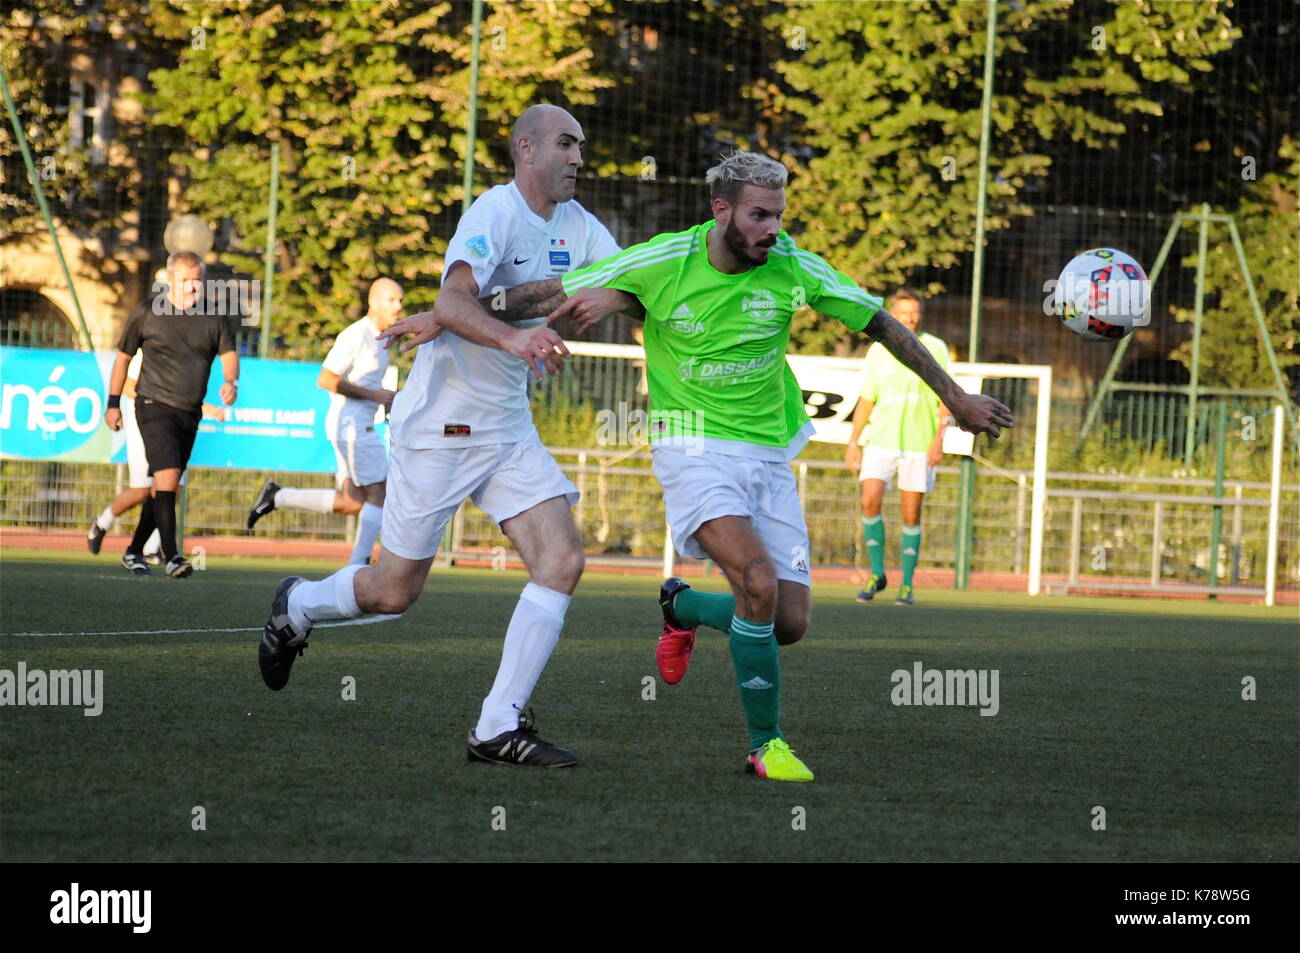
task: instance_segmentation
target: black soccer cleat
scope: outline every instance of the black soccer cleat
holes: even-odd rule
[[[178,554],[168,559],[164,571],[167,576],[174,579],[184,578],[189,576],[193,573],[194,569],[193,565],[181,555]]]
[[[483,762],[496,764],[534,766],[546,768],[569,767],[578,765],[577,753],[548,742],[538,737],[531,710],[527,715],[521,713],[518,728],[503,733],[489,740],[479,741],[471,730],[467,739],[467,761],[472,762]]]
[[[255,502],[248,512],[247,527],[250,531],[259,519],[275,510],[275,496],[281,487],[273,481],[268,479],[264,484]]]
[[[150,566],[163,566],[163,558],[160,551],[153,551],[143,553],[143,561]]]
[[[876,593],[881,591],[887,587],[887,579],[884,574],[878,575],[873,574],[868,580],[866,586],[857,594],[855,598],[858,603],[866,603],[873,600]]]
[[[675,615],[673,605],[676,595],[682,591],[692,588],[681,577],[672,577],[665,580],[661,585],[659,601],[665,623],[677,630],[683,630],[687,627],[682,625]]]
[[[310,629],[303,633],[297,632],[293,627],[288,614],[289,595],[295,587],[305,581],[299,577],[287,577],[281,581],[276,591],[270,616],[264,628],[258,651],[259,665],[264,682],[270,690],[279,691],[287,684],[294,661],[305,650]]]
[[[143,576],[150,575],[151,571],[149,567],[143,560],[139,554],[132,552],[128,550],[123,556],[121,561],[124,569],[136,576]]]
[[[87,534],[87,545],[89,552],[96,555],[100,552],[103,540],[107,531],[101,528],[96,518],[92,523]]]

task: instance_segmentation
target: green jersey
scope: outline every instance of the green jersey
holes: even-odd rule
[[[882,344],[871,345],[866,355],[860,393],[862,398],[874,404],[865,433],[865,444],[887,450],[924,452],[929,449],[938,428],[939,398],[915,373],[901,363]],[[921,331],[917,337],[945,371],[949,371],[951,364],[946,344],[935,336]]]
[[[683,232],[663,234],[561,278],[566,295],[585,288],[610,287],[635,295],[645,308],[644,344],[651,405],[650,426],[652,444],[668,444],[699,441],[718,452],[776,460],[788,459],[795,436],[811,430],[801,391],[786,360],[793,313],[805,305],[837,319],[853,331],[862,331],[883,305],[880,299],[869,295],[819,256],[798,248],[788,234],[781,232],[765,263],[734,275],[718,271],[708,260],[707,235],[716,223],[709,221]]]

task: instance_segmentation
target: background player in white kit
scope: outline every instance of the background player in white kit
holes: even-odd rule
[[[401,312],[403,294],[399,283],[381,276],[369,288],[367,314],[340,333],[324,361],[317,385],[332,393],[325,428],[337,458],[337,490],[283,487],[267,479],[249,512],[247,526],[251,530],[260,518],[281,507],[301,508],[321,513],[361,514],[349,564],[367,565],[380,534],[388,468],[387,452],[374,426],[379,405],[390,411],[396,393],[382,386],[388,367],[388,353],[377,337],[391,326]]]
[[[570,511],[578,492],[542,445],[531,419],[526,390],[527,373],[558,369],[568,351],[541,316],[515,327],[490,315],[478,298],[504,300],[504,288],[561,275],[620,250],[604,226],[572,199],[584,141],[581,127],[566,111],[553,106],[533,106],[520,115],[510,135],[515,181],[482,194],[461,220],[447,251],[441,291],[434,310],[398,321],[384,337],[415,336],[403,348],[422,344],[409,379],[394,402],[390,425],[391,467],[379,561],[375,567],[348,567],[316,583],[289,577],[279,585],[258,651],[265,684],[282,689],[314,623],[375,613],[402,613],[421,593],[445,526],[467,495],[497,522],[531,573],[507,628],[500,668],[468,743],[469,760],[554,767],[577,764],[575,753],[542,740],[522,711],[558,639],[568,605],[584,566],[584,552]],[[508,313],[531,316],[530,302],[509,302]]]

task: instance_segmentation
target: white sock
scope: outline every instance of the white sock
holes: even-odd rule
[[[275,494],[275,507],[300,508],[326,514],[332,513],[334,508],[335,491],[331,489],[316,489],[282,488]]]
[[[155,529],[143,547],[143,555],[159,554],[161,550],[161,539],[159,529]]]
[[[107,532],[111,529],[116,518],[111,505],[104,509],[96,518],[97,525],[103,530]]]
[[[306,632],[316,622],[357,618],[364,614],[358,606],[355,594],[354,577],[364,566],[350,565],[319,581],[307,581],[297,586],[290,594],[288,607],[291,624],[299,633]]]
[[[367,502],[363,505],[358,523],[356,538],[349,562],[349,564],[366,565],[381,532],[383,508]]]
[[[508,627],[504,642],[501,662],[492,689],[483,704],[480,718],[474,730],[475,737],[483,742],[517,727],[519,715],[526,704],[558,640],[571,596],[531,583],[525,585]]]

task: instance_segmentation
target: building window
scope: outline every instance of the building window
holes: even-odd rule
[[[107,89],[83,78],[72,81],[69,106],[70,144],[73,148],[87,149],[94,163],[105,162],[105,147],[107,136]]]

